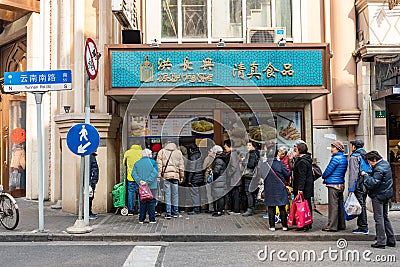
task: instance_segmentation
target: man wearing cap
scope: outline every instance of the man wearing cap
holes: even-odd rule
[[[343,205],[343,195],[345,178],[345,174],[347,170],[348,163],[346,158],[343,153],[344,149],[344,146],[342,142],[337,140],[331,144],[331,159],[326,169],[322,175],[324,182],[328,188],[328,223],[327,227],[323,228],[322,231],[333,232],[340,230],[345,230],[345,223]]]
[[[366,152],[363,147],[364,147],[364,141],[355,139],[357,140],[350,141],[352,153],[349,160],[349,180],[348,187],[349,194],[354,193],[356,197],[362,208],[362,212],[357,219],[357,224],[358,228],[352,231],[352,233],[359,234],[369,234],[367,219],[366,206],[366,202],[367,192],[363,183],[363,178],[361,172],[367,170],[363,170],[362,166],[365,161],[364,159]]]

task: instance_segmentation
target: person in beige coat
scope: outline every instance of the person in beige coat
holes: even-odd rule
[[[171,142],[167,142],[164,148],[160,150],[157,156],[158,174],[159,179],[162,179],[164,183],[164,195],[166,206],[166,219],[171,219],[171,214],[174,218],[178,218],[178,183],[182,183],[184,176],[184,162],[182,153],[175,144]]]
[[[11,175],[10,176],[10,189],[12,190],[19,189],[21,185],[21,177],[22,173],[25,169],[26,165],[25,151],[22,144],[13,144],[11,161],[10,166]]]

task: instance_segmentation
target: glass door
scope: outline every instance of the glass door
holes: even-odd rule
[[[11,192],[12,195],[16,197],[21,197],[26,195],[26,154],[25,150],[26,144],[26,96],[13,95],[15,96],[7,96],[3,98],[2,105],[3,121],[2,156],[3,162],[2,171],[3,185],[6,190]]]

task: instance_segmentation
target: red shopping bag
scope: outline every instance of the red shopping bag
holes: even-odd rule
[[[307,225],[312,224],[312,216],[307,200],[306,202],[301,194],[299,197],[298,195],[298,200],[293,203],[296,207],[295,215],[296,223],[296,227],[298,228],[302,228]]]
[[[292,206],[291,206],[288,218],[288,226],[293,226],[295,223],[295,219],[296,207],[295,202],[297,202],[299,197],[299,196],[298,194],[292,202]]]
[[[148,201],[153,199],[153,196],[151,191],[148,186],[148,184],[144,184],[146,185],[139,185],[139,191],[140,201],[145,202],[143,201]]]

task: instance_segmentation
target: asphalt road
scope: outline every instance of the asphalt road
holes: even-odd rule
[[[193,243],[137,243],[75,242],[13,243],[0,243],[0,266],[84,266],[138,266],[142,267],[149,266],[199,266],[203,267],[210,266],[281,266],[285,265],[296,266],[400,266],[400,250],[396,248],[387,248],[383,250],[370,248],[370,242],[347,242],[343,240],[339,242],[273,242],[265,243],[255,242]]]

